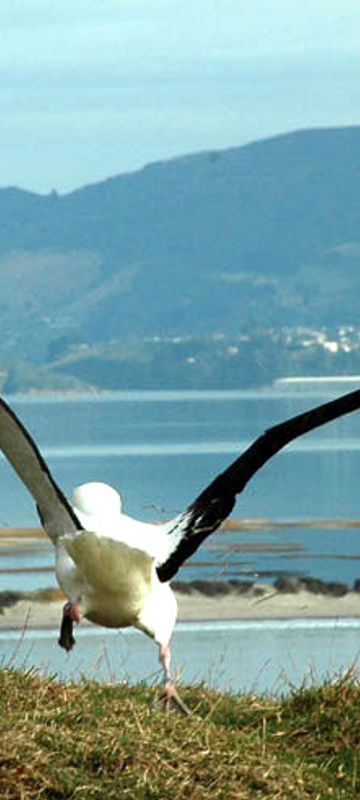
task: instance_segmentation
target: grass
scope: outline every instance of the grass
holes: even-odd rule
[[[52,678],[41,678],[36,673],[3,668],[0,672],[0,797],[4,800],[89,800],[96,798],[103,800],[199,800],[204,797],[213,800],[299,800],[350,799],[360,797],[360,688],[351,672],[333,682],[294,691],[281,700],[240,695],[233,696],[210,691],[201,686],[181,688],[182,697],[194,712],[190,719],[150,708],[158,690],[142,686],[106,685],[85,681],[81,684],[61,683]]]

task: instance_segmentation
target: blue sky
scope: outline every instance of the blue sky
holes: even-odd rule
[[[0,0],[0,143],[0,186],[17,186],[46,194],[54,188],[62,193],[119,173],[141,168],[146,163],[190,152],[230,147],[294,129],[360,123],[360,2],[354,0],[215,0],[54,0]]]

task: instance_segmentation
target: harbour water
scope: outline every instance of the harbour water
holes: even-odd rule
[[[227,621],[177,624],[172,640],[173,672],[185,683],[203,683],[207,686],[225,691],[278,695],[290,693],[292,688],[334,679],[351,668],[354,675],[359,675],[360,637],[360,619],[326,620],[305,620]],[[118,631],[91,628],[83,629],[79,628],[76,633],[76,646],[68,655],[58,647],[56,631],[28,631],[22,636],[18,632],[0,631],[0,666],[35,668],[45,675],[53,675],[60,679],[79,681],[84,677],[99,681],[136,683],[143,681],[151,685],[161,680],[157,647],[151,640],[133,629]]]
[[[120,488],[126,512],[143,519],[168,519],[187,506],[199,492],[266,428],[346,391],[348,387],[341,382],[337,391],[324,389],[315,382],[314,390],[307,388],[238,392],[130,392],[85,396],[29,396],[9,398],[11,404],[34,436],[61,487],[70,496],[73,487],[88,480],[102,480]],[[353,583],[360,575],[359,528],[347,523],[360,518],[358,481],[360,453],[360,413],[354,413],[307,435],[293,443],[275,457],[254,477],[238,500],[233,516],[239,518],[259,518],[263,521],[258,529],[243,531],[224,531],[211,536],[177,575],[182,580],[240,578],[273,581],[278,574],[310,575],[327,580]],[[53,563],[52,545],[45,540],[34,545],[1,546],[0,588],[36,588],[55,584],[54,574],[49,571]],[[39,525],[34,503],[3,456],[0,460],[0,527]],[[335,521],[331,527],[322,524],[323,520]]]

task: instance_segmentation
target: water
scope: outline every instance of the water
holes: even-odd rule
[[[171,517],[187,506],[205,486],[266,428],[335,396],[317,386],[311,393],[308,384],[306,389],[235,392],[136,392],[74,397],[13,397],[10,402],[38,443],[57,481],[68,495],[76,484],[91,480],[102,480],[120,488],[126,512],[147,520]],[[303,574],[351,583],[360,576],[359,529],[342,525],[328,530],[320,524],[323,519],[359,519],[358,468],[360,456],[360,413],[355,413],[297,440],[267,464],[253,479],[238,500],[233,516],[274,520],[284,525],[273,529],[270,523],[260,530],[217,533],[208,539],[177,576],[183,580],[198,578],[253,578],[270,581],[279,573]],[[48,571],[54,561],[51,543],[10,547],[1,542],[0,588],[32,588],[55,585],[54,573]],[[0,526],[30,526],[39,524],[33,502],[5,459],[0,458]],[[5,572],[17,567],[38,571],[21,573]],[[301,525],[306,520],[319,520],[318,525],[311,528]],[[347,391],[342,384],[336,394]],[[296,522],[298,527],[289,526],[285,522]]]
[[[227,691],[279,695],[289,693],[292,687],[320,683],[327,679],[332,679],[352,667],[355,676],[359,674],[359,645],[360,619],[342,620],[299,620],[247,621],[195,623],[179,623],[174,633],[172,646],[174,675],[180,672],[183,683],[203,682],[210,687]],[[76,631],[77,645],[68,655],[58,648],[56,631],[27,631],[23,637],[17,632],[0,631],[0,666],[35,667],[45,674],[55,675],[60,678],[80,681],[83,676],[100,681],[137,683],[144,680],[151,685],[162,677],[157,662],[158,654],[156,645],[142,634],[131,629],[119,632],[90,628]]]

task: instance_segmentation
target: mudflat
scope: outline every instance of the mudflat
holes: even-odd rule
[[[256,584],[246,592],[240,595],[231,591],[223,596],[208,596],[196,590],[188,593],[176,592],[178,604],[178,621],[195,621],[257,619],[325,618],[360,617],[360,593],[351,591],[340,597],[335,597],[302,590],[295,593],[278,592],[273,587]],[[19,630],[26,628],[35,629],[46,629],[57,628],[60,623],[64,598],[43,601],[22,599],[10,606],[3,606],[0,615],[0,629]],[[83,619],[80,626],[92,624]]]

